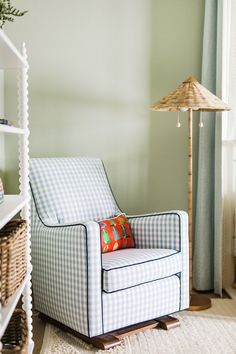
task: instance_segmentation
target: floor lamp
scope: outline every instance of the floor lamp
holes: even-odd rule
[[[198,82],[195,78],[189,77],[173,91],[155,104],[150,108],[155,111],[168,111],[173,112],[188,111],[188,158],[189,156],[188,165],[188,203],[189,225],[189,241],[190,263],[190,310],[194,311],[208,309],[211,305],[211,301],[207,296],[199,294],[192,294],[192,260],[193,262],[192,253],[192,184],[193,180],[192,173],[192,151],[193,111],[200,111],[213,112],[230,110],[229,106],[226,104]],[[203,123],[200,121],[199,127],[203,127]],[[178,127],[180,126],[179,119],[178,121]]]

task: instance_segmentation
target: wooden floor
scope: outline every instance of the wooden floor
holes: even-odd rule
[[[39,318],[38,319],[37,313],[34,313],[33,316],[33,332],[34,346],[34,350],[33,354],[39,354],[43,341],[45,327],[45,323]],[[217,298],[220,297],[211,292],[202,292],[212,298]],[[228,294],[224,292],[223,294],[223,298],[229,298]]]

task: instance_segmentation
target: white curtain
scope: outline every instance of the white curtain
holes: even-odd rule
[[[223,287],[227,288],[232,286],[235,280],[234,267],[234,256],[236,256],[236,242],[235,238],[236,222],[236,0],[223,0],[223,27],[222,31],[223,51],[222,63],[223,73],[222,77],[223,97],[229,104],[232,109],[230,112],[223,114],[223,128],[222,135],[223,143],[222,156],[223,196]]]

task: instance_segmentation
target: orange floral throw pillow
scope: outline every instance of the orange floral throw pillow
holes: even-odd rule
[[[118,216],[113,218],[100,221],[99,222],[100,227],[101,241],[102,253],[111,252],[123,248],[134,248],[134,240],[127,218],[123,213]]]

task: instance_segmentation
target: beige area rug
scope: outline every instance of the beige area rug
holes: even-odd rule
[[[40,354],[50,354],[54,353],[67,354],[87,354],[91,353],[122,354],[196,354],[236,354],[236,301],[228,299],[212,299],[213,306],[210,309],[199,312],[191,312],[185,311],[175,315],[181,320],[181,326],[177,328],[167,331],[155,329],[149,330],[126,338],[120,346],[106,351],[97,350],[83,342],[79,339],[51,325],[47,324],[45,331],[43,345]]]

